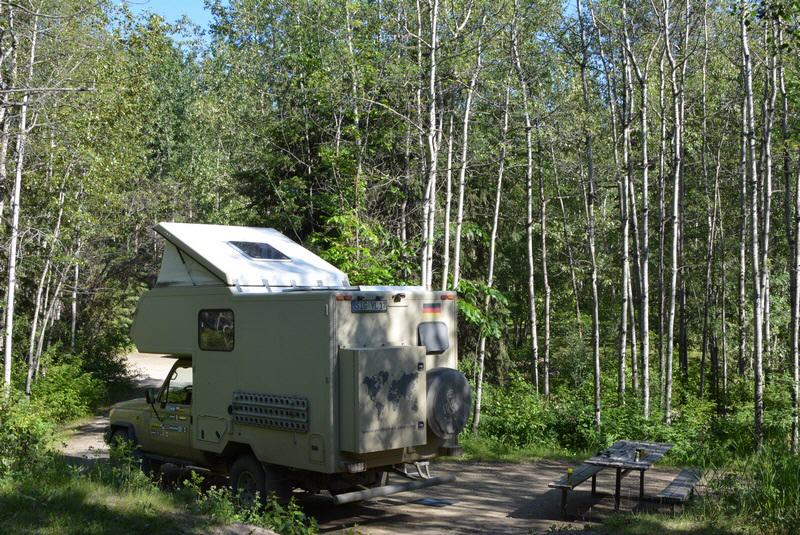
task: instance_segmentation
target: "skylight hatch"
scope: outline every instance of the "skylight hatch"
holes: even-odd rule
[[[290,260],[290,258],[274,247],[266,243],[242,241],[229,241],[228,243],[236,249],[242,254],[247,257],[254,260]]]

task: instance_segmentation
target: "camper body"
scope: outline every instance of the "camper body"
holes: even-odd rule
[[[179,359],[160,389],[149,392],[146,400],[125,401],[112,409],[110,430],[126,434],[149,460],[200,466],[227,474],[242,457],[255,458],[277,490],[294,487],[335,492],[374,487],[386,480],[381,474],[399,466],[457,451],[457,436],[466,423],[471,394],[465,378],[457,370],[456,313],[455,293],[426,291],[418,287],[351,287],[342,273],[273,230],[169,223],[156,228],[168,240],[158,284],[141,297],[131,334],[140,352],[169,354]],[[215,273],[214,251],[230,254],[244,265]],[[256,273],[257,286],[246,263],[266,262],[271,281]],[[297,269],[298,249],[302,250],[307,266]]]

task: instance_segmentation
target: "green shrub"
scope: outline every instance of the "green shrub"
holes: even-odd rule
[[[534,445],[541,446],[555,446],[551,429],[551,414],[547,409],[546,404],[541,401],[534,388],[518,373],[512,372],[503,387],[485,385],[481,422],[481,435],[495,440],[503,444],[518,447]]]
[[[709,506],[723,509],[719,513],[729,516],[744,518],[760,532],[795,534],[800,528],[800,458],[785,451],[766,450],[762,453],[737,462],[711,479],[710,485],[713,495],[719,499],[711,502]]]
[[[146,490],[157,486],[142,469],[142,458],[134,453],[134,445],[129,441],[117,437],[109,446],[109,463],[99,463],[95,466],[93,475],[97,480],[121,490],[129,491]]]
[[[23,398],[12,397],[0,399],[0,477],[4,477],[17,472],[32,470],[34,466],[46,456],[50,439],[54,428],[51,422],[41,416],[33,405]]]
[[[265,500],[257,500],[252,505],[246,506],[241,503],[236,493],[228,487],[220,487],[214,486],[204,489],[202,477],[192,472],[189,478],[185,480],[179,492],[182,498],[187,501],[194,511],[205,515],[216,521],[227,523],[236,522],[268,528],[282,535],[311,535],[318,532],[316,521],[304,513],[292,498],[286,506],[281,505],[273,494]]]
[[[601,437],[596,431],[592,406],[576,397],[564,398],[555,398],[551,400],[552,412],[552,428],[560,447],[574,451],[584,451],[598,448],[601,444]]]
[[[107,392],[104,384],[92,374],[84,371],[81,360],[76,357],[69,360],[49,366],[46,374],[33,384],[31,399],[41,414],[56,422],[61,422],[87,415],[95,407],[106,399]]]

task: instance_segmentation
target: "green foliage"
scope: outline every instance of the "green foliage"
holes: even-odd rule
[[[109,464],[96,464],[93,476],[99,480],[120,490],[129,492],[145,490],[156,488],[155,484],[142,469],[142,458],[135,453],[135,447],[130,441],[117,437],[109,444]]]
[[[460,279],[458,289],[459,298],[457,302],[461,317],[477,329],[484,337],[499,339],[505,331],[510,317],[510,312],[508,308],[509,300],[501,291],[494,287],[489,287],[485,282]],[[491,306],[487,309],[486,303],[487,299]]]
[[[481,426],[481,434],[500,443],[517,447],[521,447],[534,444],[538,446],[555,447],[556,445],[552,431],[552,413],[527,381],[517,373],[513,373],[504,387],[489,386],[484,392]]]
[[[16,474],[34,471],[36,466],[45,458],[54,428],[53,423],[44,417],[24,398],[11,397],[0,399],[0,479]]]
[[[107,399],[107,392],[106,385],[94,375],[84,370],[82,360],[76,357],[46,367],[46,374],[33,385],[31,396],[31,406],[38,412],[39,417],[54,422],[62,422],[84,416],[101,403]],[[52,360],[51,355],[62,350],[57,346],[53,346],[48,350],[47,361]]]
[[[580,337],[577,331],[569,331],[560,342],[555,345],[551,353],[550,369],[556,385],[560,383],[569,389],[576,389],[586,384],[592,376],[592,371],[591,351],[584,340]]]
[[[787,454],[786,450],[766,450],[761,453],[734,463],[712,476],[709,485],[713,496],[719,499],[707,504],[705,514],[740,518],[756,532],[783,534],[793,534],[800,526],[800,456]]]
[[[318,532],[315,519],[306,516],[292,498],[286,506],[281,505],[273,494],[263,501],[257,499],[252,505],[246,506],[241,503],[235,492],[226,486],[220,487],[212,486],[205,488],[203,484],[203,478],[193,471],[187,480],[184,480],[179,493],[182,498],[188,502],[194,511],[206,515],[214,521],[229,523],[236,522],[268,528],[282,535],[311,535]]]
[[[394,238],[378,223],[368,223],[351,213],[328,217],[325,224],[325,231],[313,235],[310,242],[320,248],[320,255],[326,260],[348,274],[351,284],[364,285],[398,285],[408,281],[414,268],[409,260],[410,251]]]

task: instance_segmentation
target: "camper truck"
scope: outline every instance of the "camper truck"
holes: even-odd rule
[[[144,398],[118,403],[111,408],[108,438],[129,440],[150,470],[162,466],[197,467],[229,476],[231,486],[246,498],[274,493],[283,498],[295,489],[329,494],[337,504],[448,482],[453,478],[431,476],[427,462],[434,457],[458,453],[457,436],[467,423],[471,394],[469,383],[457,369],[456,296],[453,292],[432,292],[419,287],[350,286],[347,275],[274,229],[177,223],[160,223],[155,230],[165,240],[162,262],[154,287],[141,296],[130,334],[140,352],[166,354],[177,360],[160,388],[148,389]],[[389,472],[402,476],[401,483],[386,484]]]

